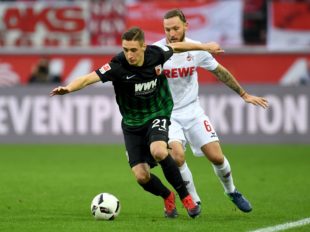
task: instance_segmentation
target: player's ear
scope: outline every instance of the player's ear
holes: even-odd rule
[[[185,32],[188,28],[188,22],[186,22],[185,21],[184,26]]]
[[[145,51],[146,49],[146,44],[144,42],[142,45],[142,50]]]

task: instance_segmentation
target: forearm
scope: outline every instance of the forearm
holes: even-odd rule
[[[97,78],[96,79],[97,74],[93,72],[92,73],[82,76],[76,79],[67,85],[66,87],[69,91],[70,92],[78,91],[79,90],[95,82],[98,81],[99,81],[99,76],[97,81]]]
[[[246,92],[241,86],[238,82],[234,77],[226,68],[219,64],[219,65],[213,72],[213,73],[217,78],[219,80],[233,90],[242,97],[243,97]]]
[[[221,65],[219,64],[217,68],[213,71],[212,71],[220,81],[224,83],[242,97],[245,102],[250,103],[256,106],[260,106],[266,109],[268,106],[268,102],[265,98],[261,97],[259,97],[249,94],[242,88],[238,82],[230,72],[225,68]]]
[[[215,54],[223,52],[224,51],[220,48],[219,44],[213,42],[207,43],[200,43],[182,42],[178,42],[169,44],[173,49],[174,53],[186,52],[187,51],[198,50],[207,51],[211,53],[215,53]]]
[[[58,95],[62,95],[70,93],[81,89],[87,86],[96,82],[100,81],[100,79],[96,72],[93,72],[86,75],[80,77],[76,79],[66,86],[65,87],[61,86],[59,86],[55,88],[50,92],[50,96]]]
[[[174,52],[178,53],[179,52],[184,52],[194,50],[202,50],[202,48],[201,44],[192,43],[186,42],[177,42],[175,43],[169,44],[169,46],[171,46],[173,48]]]

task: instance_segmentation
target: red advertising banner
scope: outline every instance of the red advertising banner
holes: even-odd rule
[[[216,56],[216,59],[223,65],[230,70],[233,75],[238,79],[240,83],[247,84],[297,84],[302,81],[310,78],[310,54],[306,54],[302,55],[298,54],[227,54]],[[55,74],[60,76],[62,82],[66,83],[77,77],[88,73],[100,67],[107,62],[109,62],[112,56],[104,55],[87,55],[83,54],[69,55],[59,55],[58,54],[45,56],[49,61],[49,70],[51,74]],[[28,83],[32,71],[42,57],[38,55],[0,55],[0,85],[8,86],[21,84],[24,85]],[[205,70],[200,70],[199,82],[203,84],[211,84],[218,83],[217,79],[209,72]]]
[[[305,1],[305,2],[300,1],[298,2],[287,2],[281,1],[283,2],[276,2],[276,1],[272,3],[273,19],[273,25],[278,28],[280,28],[292,30],[301,30],[306,31],[306,30],[310,31],[310,21],[309,2]]]
[[[147,2],[130,4],[128,5],[127,26],[130,27],[138,25],[145,31],[146,43],[152,43],[163,38],[164,34],[163,21],[163,17],[166,12],[172,9],[177,8],[181,9],[184,13],[187,19],[189,26],[187,35],[192,39],[199,40],[204,42],[209,41],[215,41],[224,46],[237,46],[242,44],[241,29],[242,31],[243,1],[237,0],[224,1],[210,0],[205,1],[151,1]]]
[[[0,27],[0,47],[4,47],[8,46],[17,47],[23,46],[30,47],[78,47],[108,45],[116,45],[120,44],[120,37],[124,30],[125,26],[125,5],[123,0],[109,1],[94,3],[88,1],[70,2],[63,1],[51,2],[46,2],[40,1],[36,2],[0,3],[0,16],[1,20]]]
[[[0,2],[0,17],[2,21],[0,24],[0,47],[4,47],[8,46],[19,47],[23,46],[30,47],[82,47],[106,45],[119,45],[121,36],[127,27],[140,26],[145,32],[147,43],[152,43],[162,38],[164,34],[162,23],[163,15],[169,10],[173,8],[179,8],[183,10],[189,23],[188,36],[194,39],[205,41],[215,41],[221,43],[223,46],[228,45],[233,46],[242,44],[241,30],[242,20],[242,11],[243,3],[239,0],[232,0],[223,2],[214,0],[210,0],[201,2],[197,1],[159,1],[139,2],[132,4],[125,4],[125,0],[115,0],[111,1],[94,2],[88,1],[56,1],[50,2],[42,1],[16,2]]]
[[[269,48],[274,49],[306,48],[310,49],[310,18],[309,1],[286,1],[269,1],[268,40],[268,44]]]

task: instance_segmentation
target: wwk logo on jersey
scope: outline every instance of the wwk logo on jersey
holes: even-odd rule
[[[100,73],[103,74],[107,71],[111,69],[111,67],[107,62],[106,64],[102,66],[99,70]]]
[[[135,95],[143,95],[153,92],[156,87],[157,83],[157,79],[147,82],[143,83],[136,83],[135,86]]]

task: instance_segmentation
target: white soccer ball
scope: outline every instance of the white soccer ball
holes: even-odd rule
[[[120,201],[113,195],[109,193],[101,193],[94,197],[94,198],[91,203],[91,211],[96,220],[113,220],[119,215],[121,208]]]

